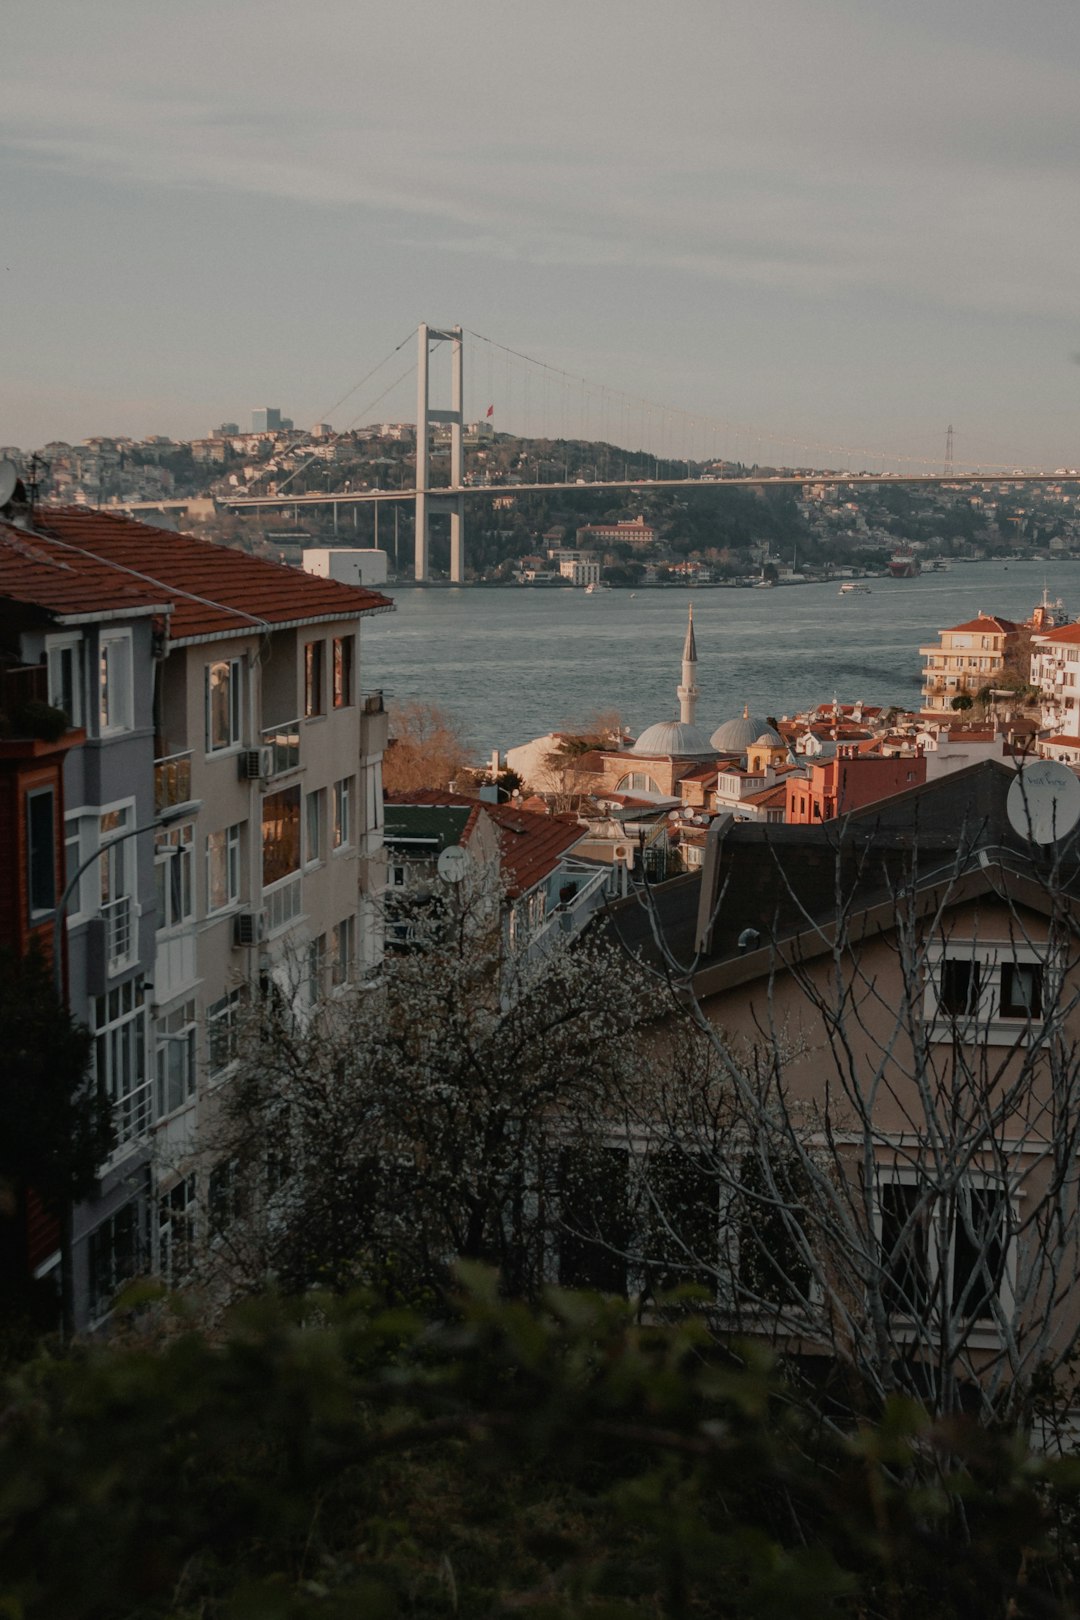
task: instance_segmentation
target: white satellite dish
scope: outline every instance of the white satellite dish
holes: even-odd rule
[[[1080,818],[1080,781],[1071,769],[1058,761],[1038,760],[1025,765],[1017,772],[1007,797],[1006,810],[1011,826],[1022,837],[1040,845],[1059,841],[1072,832]]]
[[[0,464],[0,507],[4,506],[9,502],[18,482],[18,471],[14,464],[8,459],[1,459]]]
[[[471,863],[471,858],[467,850],[459,845],[448,845],[441,852],[437,861],[437,874],[443,881],[455,884],[464,880]]]

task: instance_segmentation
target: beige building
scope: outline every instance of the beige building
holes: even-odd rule
[[[942,631],[938,645],[921,647],[918,652],[926,661],[923,674],[923,713],[951,713],[954,699],[961,696],[973,697],[980,689],[997,684],[995,679],[1004,670],[1007,650],[1017,639],[1020,627],[1014,622],[980,612],[978,618]]]

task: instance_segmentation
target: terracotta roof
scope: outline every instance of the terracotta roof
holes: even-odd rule
[[[1059,642],[1074,645],[1080,642],[1080,622],[1041,631],[1034,638],[1037,643]]]
[[[1044,740],[1047,745],[1067,746],[1075,748],[1080,747],[1080,736],[1071,736],[1062,734],[1049,737]]]
[[[392,802],[398,805],[468,807],[491,817],[498,830],[507,897],[515,899],[535,886],[557,866],[561,856],[587,834],[575,816],[568,814],[540,815],[511,803],[496,804],[474,800],[445,790],[427,789],[393,795]]]
[[[986,631],[988,627],[1008,634],[1017,632],[1019,626],[1014,622],[997,616],[980,614],[979,618],[954,626],[950,627],[941,634],[951,634],[955,632],[967,632]]]
[[[168,634],[174,644],[249,633],[266,625],[278,627],[394,610],[392,600],[376,592],[349,586],[201,539],[149,526],[120,515],[88,509],[43,507],[35,511],[35,540],[49,538],[70,549],[63,553],[73,564],[77,553],[127,572],[133,586],[151,593],[153,601],[173,602]]]
[[[46,536],[0,519],[0,597],[38,607],[66,622],[96,617],[145,615],[170,611],[170,593],[134,578],[95,557],[75,552]]]

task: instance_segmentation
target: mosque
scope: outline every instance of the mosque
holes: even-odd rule
[[[725,721],[708,738],[696,723],[696,709],[700,694],[695,675],[698,661],[691,604],[683,650],[681,680],[677,688],[679,719],[659,721],[645,728],[630,748],[592,753],[587,762],[596,779],[595,791],[621,793],[640,799],[679,799],[692,804],[705,802],[707,784],[715,784],[719,769],[744,771],[755,777],[789,763],[788,748],[777,730],[766,721],[751,716],[747,707],[741,716]]]

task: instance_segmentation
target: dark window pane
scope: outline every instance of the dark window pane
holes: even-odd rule
[[[941,1011],[952,1016],[966,1016],[974,1013],[978,1010],[980,981],[980,963],[964,958],[947,958],[942,962],[939,1003]]]
[[[885,1181],[880,1189],[881,1236],[880,1243],[884,1304],[889,1313],[921,1318],[929,1306],[929,1210],[916,1183]]]
[[[627,1154],[619,1149],[598,1149],[590,1151],[567,1149],[560,1155],[559,1170],[561,1226],[559,1237],[559,1280],[562,1285],[624,1295],[628,1292],[626,1252],[630,1234],[627,1189]]]
[[[948,1216],[952,1229],[952,1251],[951,1308],[962,1319],[975,1320],[992,1316],[991,1300],[999,1296],[1005,1273],[1007,1196],[1000,1187],[962,1189],[950,1206]]]
[[[804,1179],[797,1164],[780,1162],[766,1166],[752,1157],[744,1162],[737,1208],[738,1238],[738,1283],[748,1303],[798,1304],[808,1299],[811,1283],[811,1271],[803,1237],[806,1221]]]
[[[1000,1012],[1002,1016],[1037,1019],[1042,1017],[1042,965],[1037,963],[1024,964],[1014,963],[1004,963],[1001,970],[1001,987]]]
[[[646,1166],[647,1218],[650,1235],[646,1259],[652,1275],[652,1287],[658,1292],[690,1283],[715,1291],[718,1249],[719,1184],[717,1176],[684,1154],[674,1150],[650,1155]]]
[[[52,910],[56,903],[56,861],[54,807],[54,795],[51,789],[30,793],[27,798],[27,813],[29,904],[32,913]]]

